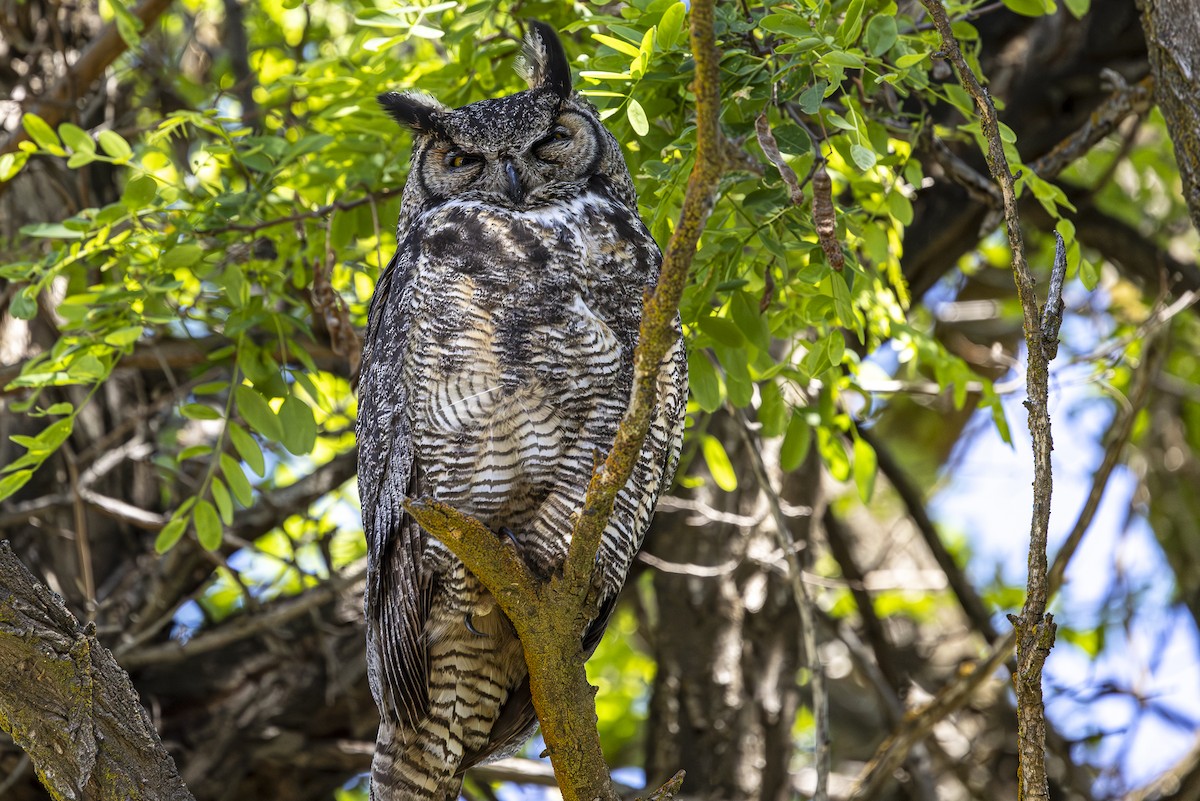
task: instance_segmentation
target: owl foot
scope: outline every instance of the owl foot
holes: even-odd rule
[[[529,557],[524,548],[519,541],[515,532],[505,525],[498,530],[498,535],[507,538],[510,543],[521,557],[532,574],[543,583],[547,582],[551,577],[551,573],[540,564]]]

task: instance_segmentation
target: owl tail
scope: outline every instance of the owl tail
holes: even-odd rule
[[[381,725],[371,769],[370,801],[458,801],[463,781],[462,776],[455,776],[454,765],[440,766],[426,759],[413,759],[413,751],[394,738],[392,731],[385,731],[388,727]]]

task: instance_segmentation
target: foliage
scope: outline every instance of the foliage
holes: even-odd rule
[[[156,545],[166,551],[190,528],[206,548],[216,548],[237,507],[247,507],[267,477],[264,461],[324,460],[345,449],[354,404],[344,381],[316,361],[323,310],[312,306],[313,285],[325,272],[360,326],[378,273],[390,256],[390,228],[405,167],[396,127],[372,106],[379,91],[416,86],[455,106],[518,88],[513,72],[518,20],[486,3],[386,9],[322,6],[317,13],[268,2],[254,13],[279,26],[284,40],[254,50],[259,127],[238,122],[240,110],[227,94],[207,97],[180,75],[178,91],[198,99],[197,109],[140,117],[142,133],[131,142],[114,130],[90,133],[69,122],[54,130],[33,114],[23,120],[31,141],[7,165],[10,174],[30,156],[64,158],[73,170],[104,162],[125,170],[122,197],[54,223],[26,225],[16,247],[26,257],[3,266],[3,276],[21,285],[11,310],[25,319],[37,313],[36,296],[57,284],[66,290],[57,308],[62,336],[53,350],[27,362],[11,386],[33,390],[15,409],[48,418],[42,434],[19,440],[29,452],[4,468],[0,497],[14,493],[71,431],[77,407],[39,404],[40,389],[51,386],[101,387],[125,355],[165,337],[216,337],[204,362],[190,372],[163,438],[201,424],[216,432],[203,443],[165,447],[161,470],[173,474],[191,459],[205,466],[198,488],[180,495]],[[748,18],[735,6],[721,8],[726,130],[737,152],[694,268],[682,311],[689,342],[695,414],[757,403],[764,436],[783,437],[782,466],[793,468],[813,442],[835,478],[855,480],[864,499],[871,495],[875,469],[871,448],[855,437],[854,396],[866,397],[864,356],[889,339],[910,374],[929,373],[963,405],[973,373],[906,315],[910,299],[898,266],[913,192],[923,177],[911,147],[928,123],[919,111],[883,117],[889,103],[912,95],[968,107],[952,86],[929,82],[931,38],[889,2],[781,6]],[[626,5],[619,16],[578,16],[564,8],[523,8],[571,33],[583,92],[595,103],[620,141],[639,187],[644,216],[660,243],[668,237],[691,163],[685,6],[658,0]],[[789,167],[808,176],[824,162],[839,201],[836,232],[846,267],[832,270],[817,242],[811,206],[812,182],[794,202],[755,140],[754,120],[765,113]],[[705,436],[701,453],[723,488],[733,481],[720,441]],[[302,58],[283,45],[299,36],[307,42]],[[999,410],[989,384],[983,400]]]

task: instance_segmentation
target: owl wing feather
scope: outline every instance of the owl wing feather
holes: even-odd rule
[[[408,416],[402,412],[409,398],[400,372],[410,324],[402,311],[410,294],[415,252],[411,239],[404,240],[381,277],[372,298],[364,340],[357,424],[360,499],[368,548],[369,578],[365,599],[368,634],[368,673],[378,701],[388,706],[394,719],[412,724],[428,710],[427,655],[422,633],[429,614],[432,578],[421,570],[426,535],[403,510],[402,504],[420,477],[414,457]]]

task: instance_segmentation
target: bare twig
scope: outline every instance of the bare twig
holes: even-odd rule
[[[1132,86],[1125,84],[1118,73],[1112,73],[1116,87],[1112,95],[1093,110],[1084,124],[1057,144],[1047,153],[1027,166],[1047,181],[1056,176],[1074,161],[1086,154],[1099,142],[1118,128],[1121,122],[1131,114],[1143,115],[1153,106],[1153,78],[1148,76]]]
[[[904,761],[913,748],[930,734],[937,723],[966,704],[978,688],[990,679],[1011,654],[1016,638],[1015,633],[1011,631],[997,642],[988,658],[968,671],[960,672],[957,678],[945,687],[930,701],[921,708],[908,713],[899,727],[890,734],[861,772],[850,795],[850,799],[866,799],[877,798],[886,783],[893,780],[895,771]]]
[[[954,66],[965,89],[975,100],[986,145],[985,156],[990,170],[1001,190],[1007,234],[1011,248],[1014,279],[1021,304],[1027,350],[1028,424],[1034,448],[1034,493],[1028,564],[1027,595],[1020,616],[1009,616],[1017,633],[1017,673],[1014,679],[1017,701],[1019,772],[1018,776],[1018,800],[1049,798],[1045,759],[1045,723],[1041,671],[1054,641],[1055,629],[1052,616],[1046,614],[1047,596],[1047,538],[1052,494],[1051,429],[1048,408],[1049,359],[1058,347],[1047,342],[1047,333],[1056,337],[1062,314],[1061,296],[1051,295],[1040,315],[1033,278],[1026,262],[1013,177],[1005,155],[994,104],[963,57],[946,11],[939,0],[921,0],[939,33],[944,55]]]
[[[340,597],[343,587],[362,580],[365,575],[365,567],[347,577],[335,577],[299,595],[261,607],[258,612],[244,614],[226,621],[219,626],[184,643],[170,642],[145,647],[119,648],[117,652],[122,665],[128,669],[137,669],[152,665],[177,662],[219,649],[233,642],[255,636],[263,631],[277,631],[286,623]]]

